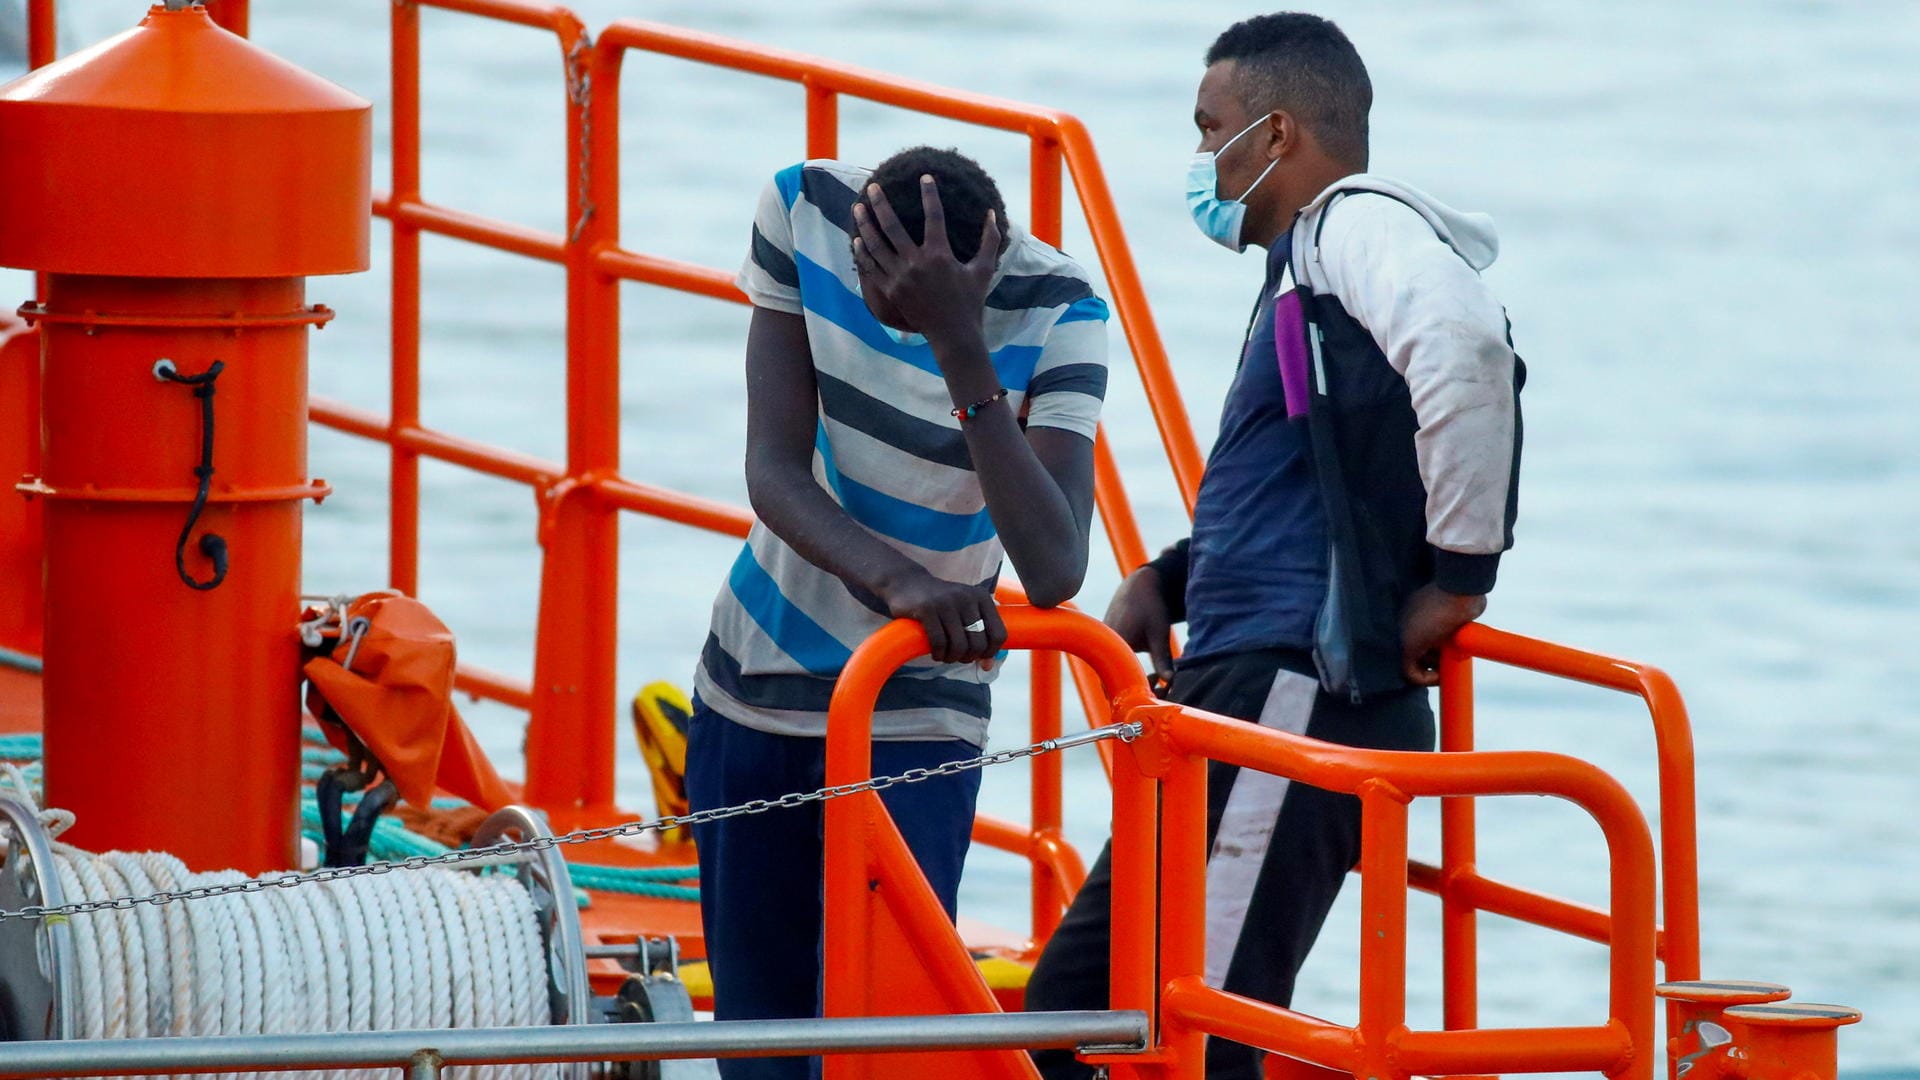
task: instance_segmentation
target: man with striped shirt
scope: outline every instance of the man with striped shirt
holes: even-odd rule
[[[689,734],[688,791],[695,810],[821,787],[826,714],[835,679],[856,646],[894,617],[917,619],[929,638],[930,658],[903,668],[881,691],[873,723],[875,772],[894,772],[972,757],[985,742],[991,677],[1006,633],[991,599],[1004,553],[1034,604],[1051,607],[1074,595],[1085,571],[1092,500],[1092,448],[1105,386],[1105,307],[1075,262],[1006,221],[1002,197],[980,166],[956,152],[920,147],[898,153],[872,171],[835,161],[810,161],[779,172],[762,196],[740,282],[754,306],[747,350],[749,495],[758,520],[719,594],[696,678],[696,707]],[[719,1019],[751,1019],[818,1015],[822,820],[817,805],[696,826],[703,912]],[[886,804],[949,914],[953,912],[979,784],[977,772],[886,790]],[[728,1079],[806,1076],[810,1059],[742,1059],[720,1063]]]

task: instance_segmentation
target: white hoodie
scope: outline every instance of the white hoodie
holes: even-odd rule
[[[1415,440],[1420,472],[1427,491],[1427,540],[1436,547],[1464,554],[1496,554],[1504,548],[1514,429],[1514,355],[1507,339],[1507,315],[1478,273],[1498,257],[1498,241],[1488,215],[1456,211],[1408,185],[1368,174],[1356,174],[1335,182],[1302,209],[1292,228],[1292,266],[1295,279],[1317,293],[1332,295],[1368,331],[1393,368],[1407,381],[1419,427]]]

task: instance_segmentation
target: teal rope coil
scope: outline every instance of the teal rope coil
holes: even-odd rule
[[[698,885],[678,884],[697,880],[697,866],[629,867],[568,863],[580,907],[588,907],[587,890],[697,903],[699,896]],[[450,849],[405,827],[398,819],[384,816],[376,821],[369,849],[370,857],[383,861],[442,854]],[[325,742],[324,735],[311,728],[304,728],[301,772],[304,783],[311,784],[329,767],[346,762],[346,756]],[[38,779],[43,748],[41,735],[34,733],[0,734],[0,760],[27,763],[25,771],[30,779]],[[317,844],[323,842],[319,807],[311,793],[303,793],[301,811],[303,835]],[[459,799],[442,797],[433,800],[434,808],[447,809],[470,805]],[[349,794],[343,809],[349,811],[357,804],[358,794]]]

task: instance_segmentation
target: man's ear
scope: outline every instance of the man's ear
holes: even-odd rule
[[[1275,110],[1267,116],[1267,130],[1270,136],[1267,154],[1268,160],[1275,160],[1286,154],[1294,153],[1303,146],[1304,131],[1293,114],[1286,110]]]

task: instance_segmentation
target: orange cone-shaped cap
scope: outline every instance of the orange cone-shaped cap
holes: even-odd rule
[[[364,615],[371,624],[355,649],[344,639],[331,655],[310,660],[304,670],[311,685],[310,708],[318,715],[323,703],[332,708],[375,757],[406,801],[427,808],[437,788],[491,811],[513,802],[511,792],[497,774],[453,705],[455,654],[453,634],[419,601],[392,593],[365,595],[349,605],[347,620]],[[342,666],[352,653],[352,671]]]
[[[0,86],[0,265],[59,273],[170,277],[285,277],[358,271],[367,267],[372,114],[368,102],[267,52],[218,26],[201,6],[172,11],[156,5],[137,28]]]

